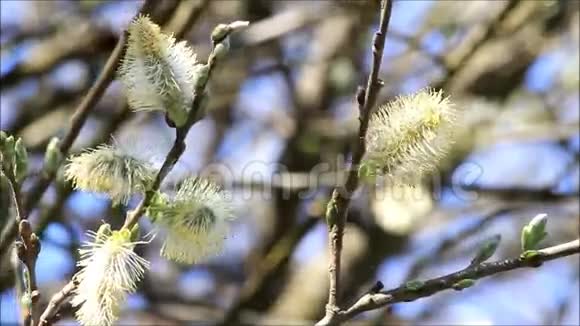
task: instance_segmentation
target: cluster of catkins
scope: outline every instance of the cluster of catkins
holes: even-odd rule
[[[440,92],[424,89],[415,94],[401,97],[378,109],[370,118],[366,140],[366,153],[359,168],[359,174],[362,179],[384,176],[398,183],[410,174],[417,178],[432,170],[451,146],[451,137],[456,115],[455,107]],[[176,43],[174,37],[161,33],[160,28],[145,17],[139,17],[130,24],[127,50],[118,74],[126,88],[129,104],[133,110],[163,111],[175,126],[180,127],[186,123],[197,83],[207,80],[207,66],[196,62],[196,54],[183,42]],[[183,263],[195,263],[218,252],[228,231],[228,224],[232,217],[231,206],[225,193],[209,181],[196,177],[185,179],[175,190],[168,193],[156,192],[145,213],[164,237],[161,256]],[[79,273],[75,276],[79,284],[72,302],[78,309],[76,315],[82,325],[109,325],[117,318],[120,307],[128,293],[135,291],[137,284],[150,264],[133,251],[135,246],[146,242],[139,240],[138,231],[125,229],[113,231],[106,223],[95,233],[90,234],[91,239],[80,252]],[[156,172],[151,163],[145,162],[127,150],[115,145],[104,145],[70,158],[64,174],[78,189],[107,194],[115,203],[126,203],[133,195],[146,193],[154,181]]]
[[[126,91],[130,107],[136,111],[163,111],[174,126],[179,127],[185,124],[192,104],[195,87],[202,79],[207,78],[207,65],[197,63],[195,54],[185,42],[176,42],[174,37],[162,33],[159,27],[147,17],[141,16],[132,21],[128,29],[127,51],[118,72]],[[163,240],[161,255],[169,259],[186,264],[196,263],[219,252],[225,239],[232,216],[231,204],[226,193],[209,181],[198,177],[189,177],[167,193],[157,191],[146,210],[146,215],[157,229]],[[118,317],[120,308],[128,294],[136,290],[136,285],[149,267],[149,262],[134,252],[134,246],[150,242],[140,240],[137,225],[131,229],[112,230],[109,224],[103,224],[96,233],[89,233],[89,239],[80,251],[79,272],[74,276],[78,284],[71,302],[77,308],[76,317],[82,325],[111,325]],[[65,170],[65,177],[79,190],[106,194],[115,203],[127,203],[133,195],[143,194],[150,189],[157,173],[151,162],[143,161],[133,150],[113,144],[100,146],[70,158]]]

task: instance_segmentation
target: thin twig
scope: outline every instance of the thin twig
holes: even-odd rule
[[[208,60],[208,77],[205,82],[198,85],[194,91],[193,101],[190,109],[187,121],[184,126],[176,129],[176,138],[172,147],[167,155],[163,164],[158,172],[152,185],[145,194],[144,197],[134,210],[128,213],[123,227],[129,229],[137,223],[140,217],[144,214],[145,210],[150,203],[165,177],[167,176],[186,149],[185,139],[190,129],[197,120],[198,112],[204,99],[205,88],[215,66],[215,60]],[[214,57],[212,52],[210,58]]]
[[[229,310],[225,314],[223,318],[217,325],[232,325],[239,321],[239,316],[243,309],[244,309],[263,292],[265,288],[271,281],[287,264],[296,247],[300,241],[312,228],[316,226],[320,218],[319,216],[310,216],[306,221],[296,226],[277,242],[264,257],[260,264],[256,266],[256,271],[250,276],[241,289],[239,297]]]
[[[130,229],[137,223],[139,219],[144,213],[160,186],[162,181],[170,172],[183,153],[186,146],[185,139],[190,129],[199,119],[199,112],[205,99],[205,89],[213,71],[216,65],[217,59],[214,46],[208,60],[207,67],[208,68],[207,77],[197,85],[194,91],[192,103],[186,123],[181,127],[176,129],[176,139],[163,164],[159,170],[153,183],[150,188],[146,191],[142,199],[135,209],[127,213],[123,227]],[[61,302],[71,295],[76,285],[71,280],[67,285],[73,288],[69,291],[59,291],[55,296],[59,296],[63,293],[67,294],[62,298],[58,297],[56,301],[60,303],[49,312],[45,311],[43,315],[53,316],[58,313],[58,309]],[[225,38],[230,33],[226,33]]]
[[[26,310],[25,314],[24,325],[30,326],[35,325],[38,315],[38,303],[39,295],[36,278],[36,272],[35,268],[37,259],[40,249],[40,242],[37,236],[33,233],[26,213],[21,200],[21,194],[20,185],[11,171],[5,171],[8,173],[1,173],[6,177],[11,193],[12,200],[14,204],[16,216],[14,220],[18,226],[18,230],[19,240],[16,244],[17,255],[19,259],[26,267],[26,292],[30,299],[29,309]]]
[[[360,124],[357,142],[353,152],[352,161],[348,169],[348,176],[344,189],[335,188],[327,207],[326,219],[328,224],[329,232],[330,262],[329,266],[330,282],[329,296],[324,320],[332,320],[335,313],[339,311],[337,300],[339,288],[341,255],[344,229],[350,199],[358,186],[358,167],[365,153],[365,141],[369,118],[381,85],[378,76],[381,64],[388,25],[392,7],[392,0],[386,0],[382,5],[380,23],[379,28],[374,35],[372,51],[373,55],[373,61],[365,90],[360,90],[357,96],[360,118]]]
[[[465,289],[461,285],[461,281],[470,280],[474,281],[489,276],[521,268],[539,267],[545,262],[559,258],[580,253],[580,239],[540,250],[538,250],[538,255],[526,258],[524,256],[493,262],[480,264],[440,277],[421,282],[412,287],[404,285],[394,289],[373,293],[369,293],[363,296],[354,304],[346,310],[338,312],[332,322],[326,324],[335,324],[349,320],[361,313],[367,311],[377,309],[401,302],[410,302],[415,300],[433,295],[442,291],[451,289],[460,290]]]
[[[52,324],[56,321],[57,317],[57,313],[59,309],[64,302],[72,293],[76,287],[76,280],[74,277],[70,282],[65,285],[61,290],[54,295],[49,302],[48,306],[42,314],[40,318],[39,326],[48,326]]]
[[[494,221],[499,217],[514,211],[520,208],[519,206],[512,206],[508,207],[500,208],[491,212],[480,218],[478,222],[465,228],[454,234],[444,237],[435,248],[419,258],[415,262],[411,267],[405,278],[407,280],[411,280],[416,279],[424,268],[431,264],[440,260],[444,253],[453,248],[467,238],[478,232],[483,230],[487,225]]]

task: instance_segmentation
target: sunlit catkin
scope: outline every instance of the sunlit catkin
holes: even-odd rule
[[[178,262],[190,264],[199,262],[221,251],[224,240],[228,233],[228,225],[232,217],[231,203],[227,198],[226,194],[215,185],[208,181],[203,179],[191,177],[183,181],[174,196],[163,194],[158,194],[148,209],[148,214],[152,220],[161,230],[165,239],[161,251],[161,255],[167,258]]]
[[[75,188],[90,192],[105,193],[116,203],[126,203],[133,194],[144,192],[149,183],[154,179],[154,170],[147,162],[143,162],[126,151],[117,146],[107,145],[103,145],[70,158],[65,170],[65,177],[72,182]]]
[[[119,75],[126,88],[129,105],[133,110],[158,111],[164,111],[176,126],[182,126],[187,120],[188,112],[193,100],[195,85],[205,72],[203,65],[197,64],[196,55],[190,47],[184,41],[176,43],[175,37],[162,33],[159,26],[154,23],[146,16],[141,16],[132,21],[128,29],[128,44],[124,59],[119,69]]]
[[[111,325],[118,318],[119,312],[126,299],[127,294],[135,291],[137,284],[149,267],[149,262],[136,254],[133,250],[135,245],[143,243],[131,239],[131,231],[124,229],[113,232],[108,224],[103,224],[97,233],[88,233],[91,238],[79,251],[80,257],[78,264],[80,270],[75,276],[78,283],[71,302],[74,307],[78,307],[76,317],[80,324],[86,326],[102,325],[106,326]]]
[[[457,112],[449,99],[443,96],[442,92],[428,89],[424,89],[414,94],[400,97],[380,108],[371,117],[366,138],[366,153],[359,172],[364,176],[384,175],[396,183],[413,183],[435,168],[440,160],[448,151],[452,144],[452,135]]]

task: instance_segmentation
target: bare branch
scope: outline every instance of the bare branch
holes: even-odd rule
[[[57,319],[57,313],[60,307],[64,302],[73,292],[76,286],[76,282],[74,278],[62,288],[62,289],[51,298],[47,307],[43,313],[40,318],[39,326],[48,326],[53,324]]]
[[[376,32],[373,39],[373,61],[366,88],[359,90],[356,97],[359,106],[360,120],[359,132],[356,146],[353,150],[352,161],[348,169],[349,173],[344,189],[335,188],[327,207],[326,219],[328,224],[329,232],[330,262],[329,266],[330,284],[328,301],[324,320],[332,320],[335,313],[339,311],[337,300],[340,287],[340,267],[343,236],[348,208],[352,194],[356,191],[359,181],[357,168],[365,153],[365,141],[371,110],[375,103],[378,92],[382,83],[378,77],[382,59],[387,30],[392,7],[392,1],[388,0],[381,4],[381,15],[379,28]]]
[[[346,310],[338,312],[333,320],[325,325],[343,322],[351,319],[362,312],[376,309],[401,302],[408,302],[433,295],[439,292],[450,289],[461,290],[460,282],[466,280],[475,280],[489,276],[521,268],[539,267],[545,262],[559,258],[580,253],[580,239],[540,250],[537,251],[538,255],[530,257],[521,256],[517,258],[514,258],[472,266],[457,272],[422,282],[416,287],[403,286],[393,289],[376,293],[370,293],[363,296],[354,304]]]

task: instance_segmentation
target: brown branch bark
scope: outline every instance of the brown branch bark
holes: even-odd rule
[[[35,325],[38,315],[38,303],[39,295],[36,277],[36,272],[35,268],[37,259],[40,249],[40,242],[38,238],[32,231],[30,224],[28,220],[28,216],[23,206],[22,200],[20,183],[16,179],[12,171],[5,171],[0,173],[7,178],[11,194],[10,193],[15,209],[15,224],[18,225],[18,231],[19,241],[16,242],[16,252],[19,259],[26,267],[26,272],[25,276],[26,280],[26,293],[30,299],[30,304],[24,312],[24,325],[29,326]]]
[[[379,29],[375,33],[373,40],[373,60],[371,70],[368,79],[366,89],[360,90],[357,99],[359,105],[360,123],[358,138],[353,153],[352,161],[347,170],[348,174],[347,180],[343,189],[335,188],[327,207],[326,218],[329,230],[329,245],[331,258],[329,264],[330,284],[325,320],[331,321],[339,310],[337,300],[340,287],[340,267],[343,235],[346,222],[346,217],[351,197],[358,187],[358,167],[365,153],[365,141],[371,110],[375,103],[377,95],[381,85],[378,76],[381,64],[387,30],[392,8],[392,0],[386,0],[382,5]]]
[[[53,296],[49,302],[48,306],[42,314],[40,318],[39,326],[48,326],[53,324],[58,318],[57,312],[66,299],[70,296],[76,287],[75,279],[73,278],[70,282],[65,285],[60,291]]]
[[[460,291],[464,288],[459,286],[459,282],[466,280],[475,280],[500,273],[522,268],[531,268],[539,267],[545,262],[559,258],[580,253],[580,239],[572,241],[551,247],[539,250],[537,256],[526,258],[522,256],[514,258],[488,263],[484,263],[466,268],[460,271],[436,278],[431,279],[423,282],[417,287],[402,286],[391,290],[374,293],[370,293],[363,296],[354,304],[346,310],[338,312],[332,322],[324,323],[324,325],[335,324],[349,320],[363,312],[380,308],[396,303],[403,302],[408,302],[433,295],[442,291],[452,289]]]

